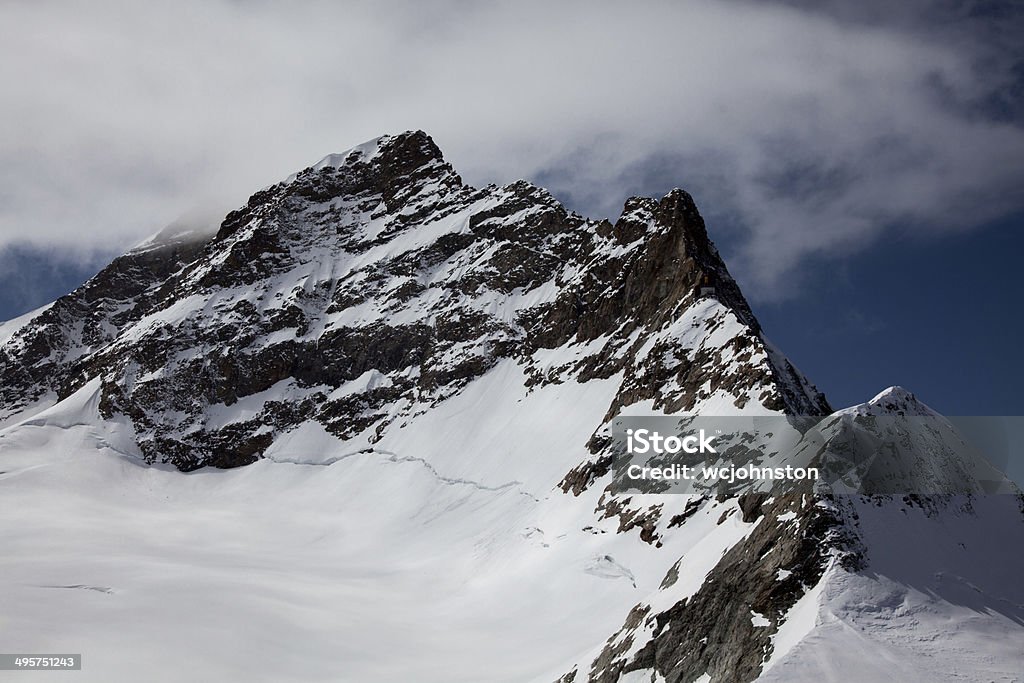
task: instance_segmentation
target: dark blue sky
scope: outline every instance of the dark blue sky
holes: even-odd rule
[[[826,393],[836,407],[864,401],[886,386],[898,384],[914,392],[922,400],[946,415],[1024,415],[1022,354],[1024,281],[1019,259],[1024,250],[1024,215],[1017,215],[978,231],[924,240],[919,237],[890,238],[846,260],[822,264],[812,270],[798,298],[774,304],[761,304],[755,308],[769,337]]]

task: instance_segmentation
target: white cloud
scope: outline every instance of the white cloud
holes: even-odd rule
[[[757,3],[690,2],[296,3],[183,0],[172,3],[5,3],[0,10],[0,72],[5,124],[0,133],[0,246],[26,241],[84,251],[125,247],[200,204],[231,208],[252,192],[329,153],[383,133],[415,128],[427,129],[470,183],[543,178],[593,212],[614,213],[628,191],[643,191],[653,163],[660,167],[658,181],[691,188],[705,212],[734,215],[743,232],[734,267],[767,295],[785,294],[787,278],[806,258],[839,253],[877,241],[895,223],[929,229],[970,228],[1020,206],[1019,184],[1024,175],[1024,131],[962,107],[999,88],[1002,71],[977,69],[986,48],[979,40],[945,40],[903,27],[843,21],[793,8]]]

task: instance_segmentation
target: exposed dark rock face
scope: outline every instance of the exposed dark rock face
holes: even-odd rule
[[[426,133],[415,132],[383,138],[328,160],[253,195],[245,206],[227,215],[214,239],[158,245],[120,257],[79,290],[59,300],[0,348],[0,387],[5,417],[38,400],[66,397],[100,378],[100,409],[105,417],[127,416],[133,423],[144,458],[189,469],[206,465],[230,467],[251,463],[281,433],[311,418],[345,439],[370,429],[379,436],[395,420],[442,402],[507,358],[519,364],[530,386],[623,376],[610,416],[626,405],[650,399],[655,410],[688,411],[712,395],[726,394],[739,406],[753,400],[778,411],[821,412],[825,400],[789,366],[769,353],[751,311],[712,245],[691,196],[677,189],[660,200],[632,198],[615,224],[588,220],[565,210],[549,193],[524,181],[479,190],[465,185]],[[605,444],[590,444],[596,460],[565,479],[564,488],[579,494],[601,473]],[[246,421],[224,421],[214,417],[243,400],[254,407]],[[583,352],[559,354],[566,362],[542,365],[538,355],[572,347]],[[723,338],[716,344],[693,343],[717,330]],[[679,327],[681,317],[692,321],[691,341]],[[714,296],[701,295],[701,286],[714,286]]]
[[[863,567],[862,551],[833,499],[813,495],[808,491],[792,491],[772,497],[756,493],[737,501],[747,522],[755,507],[764,518],[749,535],[727,551],[694,594],[683,598],[666,611],[654,612],[638,604],[592,665],[587,681],[614,683],[622,674],[637,670],[656,670],[667,683],[688,683],[708,674],[712,681],[752,681],[759,675],[763,662],[772,654],[772,639],[787,612],[810,587],[818,583],[832,558],[850,571]],[[660,588],[670,591],[680,572],[686,572],[687,556],[683,557],[671,568]],[[632,656],[623,656],[638,637],[643,644]],[[698,507],[703,498],[690,501]]]

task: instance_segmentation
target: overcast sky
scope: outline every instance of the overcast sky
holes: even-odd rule
[[[1024,163],[1020,78],[1019,17],[966,10],[958,3],[906,3],[897,14],[881,9],[893,3],[843,3],[812,11],[797,3],[731,2],[237,2],[185,0],[163,3],[6,1],[0,9],[0,87],[5,108],[0,136],[0,247],[22,242],[70,249],[76,254],[119,251],[179,217],[232,208],[254,191],[320,158],[382,133],[420,128],[428,130],[469,183],[506,182],[522,177],[545,183],[578,210],[614,218],[627,194],[685,186],[734,240],[732,267],[764,298],[787,296],[806,261],[867,247],[891,229],[930,231],[969,230],[1021,206]]]
[[[863,400],[889,384],[906,383],[947,413],[1024,412],[1020,358],[1022,279],[1016,262],[1024,241],[1024,3],[956,0],[831,0],[620,2],[284,2],[205,0],[154,2],[6,0],[0,4],[0,319],[31,309],[76,286],[112,256],[180,218],[212,224],[256,190],[318,160],[384,133],[424,128],[471,184],[531,179],[583,214],[615,218],[627,195],[659,195],[678,185],[692,192],[729,264],[773,337],[840,406]]]

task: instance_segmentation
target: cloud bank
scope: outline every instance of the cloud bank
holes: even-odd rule
[[[989,5],[914,3],[896,16],[869,2],[859,12],[799,3],[710,2],[305,2],[187,0],[171,3],[99,2],[85,3],[7,2],[0,9],[0,77],[5,111],[0,140],[0,248],[24,243],[83,254],[123,249],[187,213],[230,210],[253,192],[322,157],[386,132],[420,128],[430,133],[469,183],[509,182],[522,176],[549,187],[579,211],[614,218],[627,194],[654,194],[682,185],[728,233],[733,269],[765,298],[789,294],[803,264],[865,248],[898,229],[931,232],[972,229],[1024,206],[1024,135],[1021,88],[1024,60],[1014,48],[1020,13],[994,13]]]

